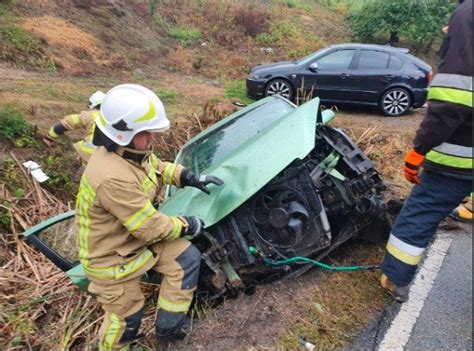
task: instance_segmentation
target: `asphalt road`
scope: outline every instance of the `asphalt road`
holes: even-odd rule
[[[349,349],[356,350],[472,350],[472,234],[473,228],[471,224],[459,224],[458,228],[454,230],[439,229],[434,241],[429,248],[426,257],[419,270],[411,288],[409,301],[403,304],[395,303],[377,317],[354,342]]]

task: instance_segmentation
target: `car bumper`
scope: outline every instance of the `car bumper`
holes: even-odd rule
[[[256,100],[260,99],[264,97],[264,94],[265,80],[261,80],[249,78],[247,78],[246,81],[247,95],[252,98]]]
[[[413,105],[412,103],[413,108],[415,108],[422,107],[425,103],[427,99],[428,88],[425,89],[414,89],[412,90],[413,94]]]

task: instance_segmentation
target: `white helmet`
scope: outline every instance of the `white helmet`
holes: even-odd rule
[[[108,91],[104,98],[100,109],[100,113],[96,120],[96,124],[103,133],[110,139],[117,144],[123,146],[128,145],[136,134],[142,131],[161,132],[168,129],[170,124],[161,101],[152,91],[142,86],[133,84],[123,84],[115,87]]]
[[[105,94],[101,91],[95,91],[89,98],[89,103],[90,101],[89,108],[92,109],[101,104],[105,96]]]

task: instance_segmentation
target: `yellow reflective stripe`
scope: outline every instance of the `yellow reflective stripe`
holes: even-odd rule
[[[466,158],[444,154],[434,150],[430,150],[426,155],[426,159],[432,162],[448,166],[465,169],[473,169],[473,162],[472,158]]]
[[[96,120],[96,123],[100,123],[101,125],[105,127],[107,126],[107,122],[102,114],[99,114],[99,121]]]
[[[160,308],[169,312],[187,312],[189,309],[191,302],[191,301],[180,303],[174,303],[167,300],[163,298],[160,293],[160,295],[158,301],[158,308]]]
[[[92,188],[89,184],[84,174],[81,179],[80,186],[76,203],[76,210],[78,214],[79,236],[78,242],[79,244],[79,257],[81,258],[81,262],[85,265],[87,265],[89,250],[90,221],[89,211],[91,206],[94,202],[96,194]]]
[[[387,244],[387,251],[393,256],[399,260],[407,264],[412,265],[416,265],[420,262],[422,255],[414,256],[411,255],[401,250],[394,245],[389,241]]]
[[[156,115],[156,111],[154,105],[149,100],[149,109],[147,113],[140,117],[132,121],[135,123],[147,121],[152,120]]]
[[[143,181],[141,187],[142,192],[146,194],[153,186],[157,184],[157,179],[156,175],[155,170],[156,167],[153,167],[153,161],[151,158],[150,163],[151,165],[149,173],[148,171],[148,175]]]
[[[122,323],[118,316],[114,313],[113,312],[110,316],[110,323],[105,333],[104,339],[102,343],[100,345],[100,350],[108,351],[112,351],[117,338],[121,328],[121,323]]]
[[[125,264],[111,267],[101,268],[92,268],[83,264],[84,271],[90,275],[99,278],[111,278],[120,279],[125,277],[129,275],[145,265],[154,255],[148,250],[144,250],[138,257],[131,261]]]
[[[171,232],[166,238],[168,240],[174,240],[180,237],[180,235],[182,231],[183,223],[176,217],[170,217],[171,220],[173,225],[173,228]]]
[[[473,104],[473,97],[472,92],[464,90],[442,87],[431,87],[428,92],[428,100],[437,100],[450,102],[459,104],[467,106],[472,108]]]
[[[79,115],[75,114],[73,114],[72,116],[71,114],[72,121],[74,125],[78,124],[80,121]]]
[[[58,138],[59,135],[54,131],[54,126],[50,128],[48,132],[48,135],[52,138]]]
[[[150,188],[151,188],[153,184],[148,177],[145,177],[145,178],[141,186],[141,188],[142,192],[146,194]]]
[[[124,225],[130,232],[132,232],[136,230],[150,217],[154,214],[156,213],[156,209],[153,207],[152,203],[148,200],[146,205],[125,222]]]
[[[80,149],[84,152],[88,154],[92,154],[95,151],[96,147],[96,146],[85,141],[79,141],[78,144],[79,142]]]
[[[156,155],[152,153],[150,156],[150,163],[154,171],[158,166],[158,159]]]
[[[172,182],[175,171],[177,167],[177,165],[175,164],[168,164],[165,168],[164,172],[163,173],[163,184],[168,184],[172,185]]]

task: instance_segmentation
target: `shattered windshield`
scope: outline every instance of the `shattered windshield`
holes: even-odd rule
[[[176,161],[187,168],[199,173],[203,173],[210,167],[230,155],[231,153],[256,135],[262,132],[282,117],[296,108],[291,104],[281,99],[276,99],[250,110],[235,118],[228,121],[222,125],[184,148]]]

